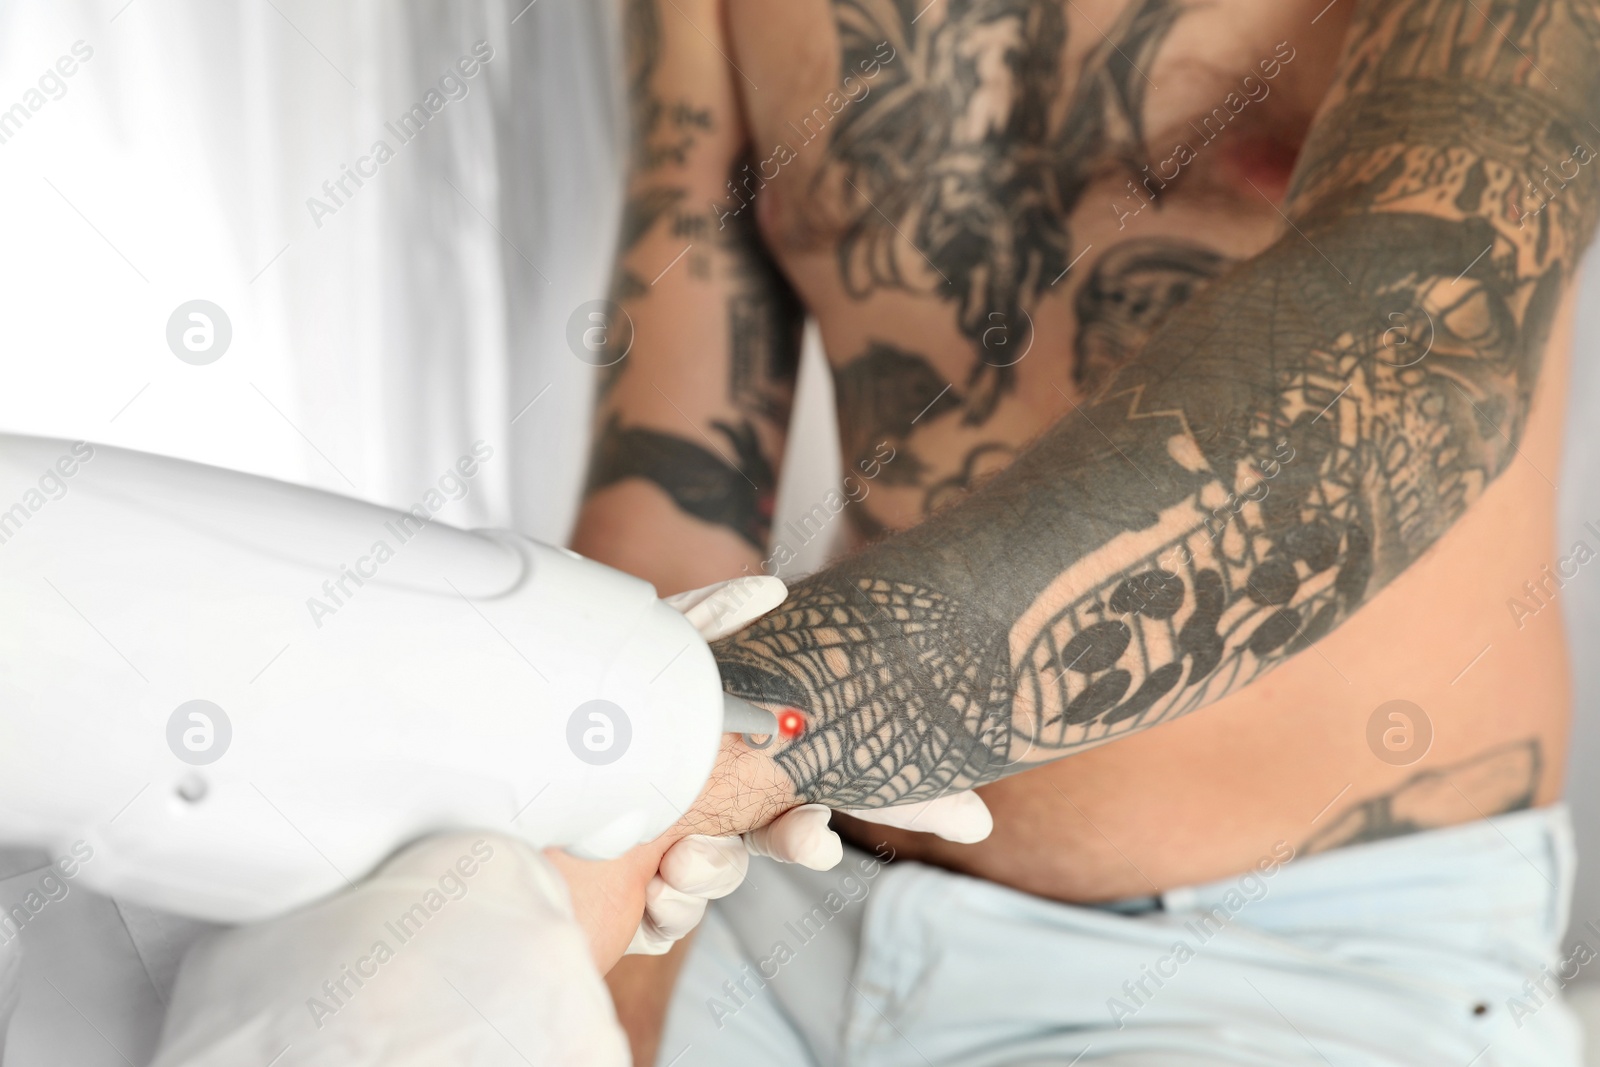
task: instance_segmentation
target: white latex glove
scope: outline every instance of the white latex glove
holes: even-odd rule
[[[842,841],[829,827],[831,808],[810,803],[791,810],[764,827],[738,837],[689,836],[668,850],[646,893],[646,911],[627,954],[662,955],[701,922],[709,900],[726,896],[739,886],[747,874],[749,853],[822,870],[832,869],[844,855]],[[777,578],[750,576],[667,597],[664,601],[683,612],[708,642],[732,634],[782,602],[787,590]],[[864,821],[926,832],[963,844],[984,840],[992,830],[992,816],[976,793],[964,792],[920,802],[882,809],[841,810]]]
[[[736,632],[780,604],[787,595],[787,588],[779,578],[767,576],[744,576],[666,597],[662,601],[681,612],[708,643]]]
[[[481,833],[428,838],[399,854],[354,889],[278,919],[222,932],[194,947],[183,961],[153,1067],[434,1067],[524,1067],[528,1064],[626,1067],[628,1048],[584,934],[575,923],[565,881],[538,852],[520,842]]]

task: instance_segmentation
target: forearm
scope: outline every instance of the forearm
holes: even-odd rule
[[[643,486],[630,485],[582,507],[568,547],[586,557],[652,582],[660,596],[668,596],[746,574],[758,573],[761,554],[729,538],[708,537],[697,521],[685,515]]]
[[[1598,193],[1593,172],[1596,20],[1593,3],[1473,4],[1462,0],[1365,4],[1353,30],[1338,89],[1313,128],[1290,194],[1291,232],[1173,315],[1115,380],[970,499],[793,587],[789,603],[717,648],[729,685],[748,698],[802,709],[806,732],[768,750],[802,799],[863,807],[921,798],[979,783],[1194,712],[1312,646],[1419,558],[1514,460],[1554,307],[1593,228]],[[1547,174],[1560,171],[1562,187],[1535,197]]]
[[[794,382],[802,318],[798,301],[760,243],[753,209],[723,209],[749,148],[731,81],[737,76],[718,53],[727,46],[701,36],[696,26],[721,26],[720,0],[687,0],[679,4],[631,0],[627,13],[634,147],[610,301],[620,311],[604,336],[614,347],[596,355],[603,364],[595,434],[575,547],[669,587],[700,584],[758,568],[767,543]]]

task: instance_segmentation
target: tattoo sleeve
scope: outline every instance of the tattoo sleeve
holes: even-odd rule
[[[1593,0],[1364,0],[1352,26],[1337,85],[1307,140],[1289,195],[1290,230],[1263,253],[1230,268],[1157,326],[1140,352],[1021,457],[960,503],[796,585],[785,605],[716,648],[726,680],[743,697],[804,710],[805,732],[772,751],[803,800],[869,807],[933,797],[1148,728],[1203,707],[1314,645],[1432,546],[1516,457],[1552,316],[1600,209],[1591,138],[1600,135],[1600,5]],[[1207,274],[1217,265],[1196,258],[1160,266],[1168,277]]]
[[[589,495],[635,478],[663,490],[682,514],[731,530],[759,553],[769,540],[778,466],[797,366],[804,310],[760,241],[753,209],[725,210],[714,205],[726,200],[747,148],[726,63],[704,64],[716,47],[698,29],[717,24],[717,4],[629,0],[626,26],[633,141],[631,170],[610,297],[634,325],[634,348],[601,373],[600,412],[586,488]],[[672,383],[705,380],[684,369],[690,364],[726,366],[724,393],[698,388],[689,396]]]
[[[644,428],[623,428],[614,415],[597,437],[590,459],[586,492],[592,492],[631,477],[645,478],[668,491],[677,507],[701,520],[726,526],[759,551],[765,548],[772,516],[772,501],[776,486],[776,474],[760,450],[753,425],[748,420],[736,427],[717,420],[712,427],[732,450],[733,466],[719,453],[678,436]]]

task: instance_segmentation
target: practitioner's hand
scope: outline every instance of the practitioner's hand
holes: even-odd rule
[[[221,932],[195,946],[183,961],[165,1021],[156,1067],[257,1067],[270,1061],[282,1067],[420,1067],[443,1063],[495,1065],[566,1064],[623,1067],[629,1056],[609,998],[592,959],[607,952],[569,902],[569,889],[550,861],[519,841],[470,833],[429,838],[406,849],[354,888],[278,918]],[[644,874],[631,876],[624,862],[598,865],[570,885],[571,902],[624,901],[630,881],[638,881],[634,916],[642,905]],[[598,893],[593,876],[609,881],[612,893]],[[629,927],[613,921],[624,941]]]
[[[595,965],[602,974],[606,973],[626,951],[648,907],[649,890],[664,853],[677,838],[668,834],[659,839],[634,848],[612,860],[582,860],[558,849],[545,850],[543,856],[558,871],[568,888],[575,920],[587,939]]]

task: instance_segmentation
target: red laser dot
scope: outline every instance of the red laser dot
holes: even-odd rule
[[[785,739],[792,739],[800,735],[805,730],[805,718],[799,710],[792,708],[786,708],[778,716],[779,735]]]

